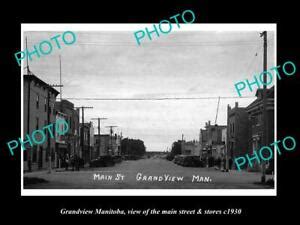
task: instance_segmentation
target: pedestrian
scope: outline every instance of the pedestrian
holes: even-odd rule
[[[77,171],[81,170],[79,168],[79,158],[76,153],[75,158],[75,166]]]
[[[71,160],[72,171],[76,170],[75,169],[74,156],[75,155],[71,155],[70,162]]]
[[[31,159],[28,159],[28,171],[31,172],[32,170],[31,163]]]
[[[66,154],[65,161],[65,166],[66,172],[68,170],[69,162],[69,158],[68,154]]]

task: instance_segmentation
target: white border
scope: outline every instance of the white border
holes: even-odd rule
[[[23,154],[21,154],[21,196],[277,196],[277,153],[275,150],[275,171],[274,178],[275,184],[274,189],[24,189],[23,178]],[[25,31],[64,31],[68,30],[75,31],[137,31],[149,26],[151,24],[21,24],[21,48],[23,52],[24,47],[23,42],[24,38],[23,33]],[[274,31],[274,61],[277,66],[277,24],[185,24],[179,29],[175,29],[171,32],[186,31],[265,31]],[[23,137],[23,76],[24,60],[21,64],[21,137]],[[275,114],[274,140],[277,141],[277,79],[275,79],[275,105],[274,116]]]

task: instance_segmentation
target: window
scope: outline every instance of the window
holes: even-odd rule
[[[39,119],[40,118],[36,117],[36,130],[40,129],[39,128]]]
[[[46,138],[48,135],[48,129],[45,129],[44,131],[45,133]],[[44,127],[48,125],[47,122],[47,120],[44,120]]]
[[[257,117],[257,124],[255,125],[260,126],[262,123],[262,114],[259,114]]]
[[[51,148],[51,161],[54,162],[55,160],[55,152],[53,148]]]
[[[44,101],[44,111],[47,112],[47,98],[45,98]]]
[[[37,93],[36,100],[36,108],[39,109],[39,95]]]
[[[32,151],[32,161],[34,164],[37,160],[37,146],[33,146]]]

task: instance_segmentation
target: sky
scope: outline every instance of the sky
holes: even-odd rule
[[[41,79],[50,84],[59,84],[59,54],[62,60],[62,97],[74,103],[75,106],[92,106],[93,109],[85,109],[85,122],[95,117],[104,117],[109,118],[101,122],[101,134],[110,132],[105,126],[114,125],[119,126],[114,130],[118,133],[122,132],[123,137],[135,138],[143,140],[148,151],[164,151],[183,135],[185,140],[198,140],[200,128],[204,129],[205,123],[209,120],[214,123],[216,115],[218,99],[180,99],[154,100],[164,98],[182,98],[229,97],[236,97],[236,99],[221,99],[217,121],[218,125],[226,125],[227,117],[227,104],[233,107],[236,100],[241,107],[245,107],[255,100],[255,91],[244,90],[242,96],[248,96],[252,98],[238,98],[238,94],[234,88],[234,84],[245,79],[253,80],[254,75],[262,72],[263,42],[258,31],[195,31],[173,32],[150,41],[145,41],[138,47],[131,31],[75,31],[77,39],[73,45],[63,45],[60,50],[54,46],[51,54],[36,58],[29,62],[30,70]],[[28,50],[42,41],[47,40],[61,32],[30,31],[25,33],[28,39]],[[268,32],[268,68],[274,67],[274,32]],[[82,100],[77,98],[90,98]],[[97,126],[96,120],[92,122]]]

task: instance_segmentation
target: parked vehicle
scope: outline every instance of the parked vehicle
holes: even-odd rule
[[[122,161],[122,157],[120,155],[117,155],[113,156],[113,161],[116,163],[120,163]]]
[[[199,156],[185,155],[176,155],[174,158],[174,163],[175,163],[182,166],[189,167],[204,167],[204,162],[200,160]]]
[[[170,153],[168,155],[167,153],[166,159],[170,161],[172,161],[174,159],[174,155]]]
[[[109,155],[105,156],[101,156],[96,159],[90,161],[89,166],[92,167],[101,167],[114,166],[115,164],[113,157]]]
[[[122,159],[123,158],[125,160],[137,160],[141,158],[140,156],[134,155],[123,155]]]

